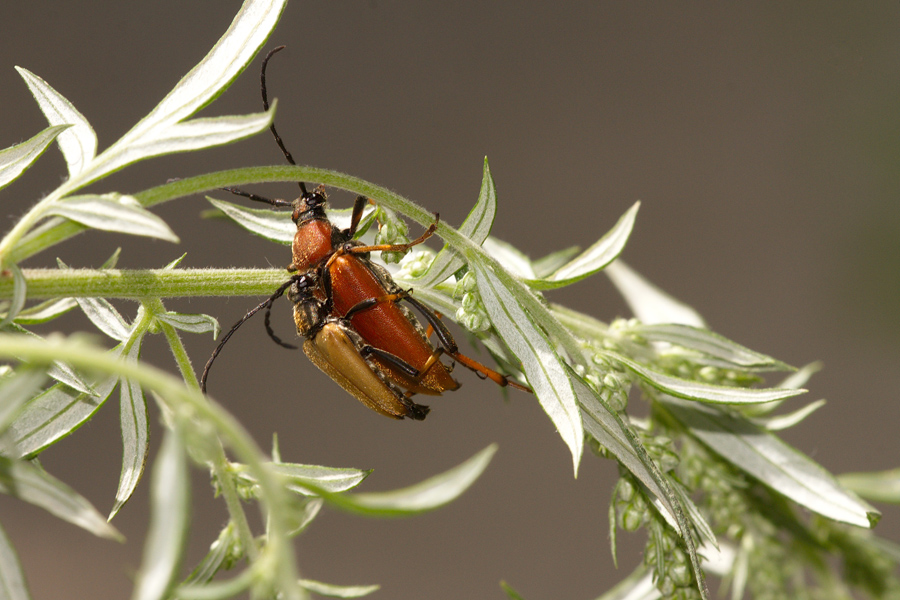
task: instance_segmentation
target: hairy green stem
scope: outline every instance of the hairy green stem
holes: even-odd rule
[[[229,463],[221,441],[216,442],[211,467],[224,498],[230,519],[234,523],[243,547],[251,561],[255,561],[259,554],[257,544],[251,530],[237,491],[235,481],[228,467]],[[186,384],[193,389],[199,390],[199,384],[188,355],[180,337],[174,327],[163,322],[159,322],[160,327],[168,342],[180,372]],[[162,302],[156,299],[146,302],[147,309],[155,314],[166,312]]]
[[[24,269],[22,272],[26,281],[29,299],[42,299],[64,297],[96,297],[128,299],[219,296],[251,296],[268,295],[289,277],[284,269],[176,269],[130,270],[106,269],[101,270],[79,269]],[[0,275],[0,299],[12,298],[13,288],[13,277]]]

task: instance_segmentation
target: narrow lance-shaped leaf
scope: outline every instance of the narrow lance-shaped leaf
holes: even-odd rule
[[[405,516],[433,510],[454,500],[470,487],[486,468],[497,449],[497,445],[491,445],[463,463],[445,472],[410,487],[388,492],[351,494],[331,494],[312,485],[306,487],[322,496],[327,502],[344,509],[366,515],[379,516]]]
[[[34,396],[41,387],[46,379],[46,375],[43,371],[33,368],[21,368],[18,372],[0,380],[0,434],[5,433],[24,404]]]
[[[819,465],[775,436],[745,420],[715,406],[687,402],[670,396],[661,395],[660,399],[666,408],[694,435],[722,457],[776,491],[804,507],[828,518],[862,527],[872,527],[880,516],[879,512],[841,486],[832,475]]]
[[[47,375],[61,383],[65,384],[80,392],[94,394],[95,392],[88,382],[75,372],[73,368],[67,364],[60,361],[53,361],[47,370]],[[23,335],[43,340],[45,339],[15,323],[11,327],[12,330]]]
[[[622,215],[614,227],[610,230],[599,240],[567,264],[561,267],[548,277],[544,279],[535,279],[525,282],[535,289],[552,289],[572,284],[598,272],[618,257],[624,248],[633,228],[640,202],[636,202],[631,208]]]
[[[97,145],[97,137],[92,127],[81,113],[64,97],[41,78],[22,68],[16,67],[17,72],[22,76],[39,105],[50,125],[63,125],[68,124],[72,126],[56,139],[67,164],[69,176],[78,175],[95,156]]]
[[[78,526],[100,537],[122,540],[121,534],[109,524],[88,501],[68,486],[50,475],[33,463],[0,456],[0,492],[15,497],[39,507],[60,518]]]
[[[291,221],[290,216],[287,212],[268,209],[259,209],[249,208],[236,204],[215,199],[207,196],[208,201],[236,223],[251,232],[267,239],[284,244],[291,244],[297,231],[296,225]]]
[[[53,386],[29,402],[19,414],[10,427],[16,447],[16,457],[33,456],[60,439],[72,433],[92,416],[107,399],[118,381],[117,377],[103,375],[89,382],[97,395],[81,393],[65,385],[59,384]],[[122,353],[122,345],[110,351],[115,355]],[[134,343],[140,343],[141,333]]]
[[[667,342],[691,349],[721,360],[733,366],[744,369],[761,370],[777,370],[790,371],[795,369],[776,359],[749,349],[707,329],[674,323],[667,324],[638,324],[628,330],[653,342]]]
[[[337,468],[289,463],[269,463],[267,468],[283,477],[285,486],[302,494],[311,494],[305,486],[312,485],[318,490],[323,490],[330,493],[338,493],[357,487],[372,471],[349,468]],[[232,464],[231,467],[239,479],[247,483],[255,484],[258,480],[244,465]]]
[[[668,523],[679,532],[687,547],[695,577],[700,584],[701,598],[707,598],[708,594],[700,564],[700,560],[681,498],[677,496],[657,466],[652,460],[635,435],[616,412],[611,410],[600,400],[595,391],[570,369],[573,386],[579,401],[586,431],[611,452],[615,455],[622,465],[635,475],[638,479],[656,499],[655,507]],[[708,525],[701,519],[695,526],[708,529]]]
[[[625,299],[635,316],[645,324],[666,323],[680,323],[697,327],[705,327],[704,320],[694,309],[664,292],[649,282],[619,259],[605,267],[604,272],[611,280]]]
[[[189,314],[170,312],[155,315],[156,319],[170,325],[175,328],[192,333],[200,334],[212,331],[214,339],[218,337],[220,328],[218,322],[214,317],[204,314]]]
[[[20,176],[46,149],[53,140],[69,127],[68,125],[50,126],[26,141],[0,151],[0,190]]]
[[[787,398],[806,393],[806,389],[756,388],[744,388],[705,384],[672,376],[647,368],[618,353],[606,351],[599,351],[610,359],[621,364],[639,376],[643,381],[660,390],[677,397],[704,402],[728,404],[749,404],[770,402]]]
[[[28,591],[21,565],[16,552],[4,530],[0,526],[0,598],[7,600],[30,600],[30,595]]]
[[[121,138],[95,159],[82,175],[79,185],[84,185],[133,162],[165,151],[166,147],[154,143],[158,140],[170,137],[169,127],[186,119],[216,98],[247,65],[265,42],[277,23],[287,0],[246,0],[228,29],[206,56],[188,73],[184,76],[166,97],[143,119]],[[144,151],[131,151],[144,145]],[[212,144],[222,142],[217,138]]]
[[[123,455],[121,472],[114,505],[107,520],[112,519],[132,495],[140,480],[146,463],[150,434],[145,397],[139,384],[133,380],[123,379],[119,383],[120,397],[120,426],[123,444]],[[134,344],[124,359],[137,364],[140,351],[140,344]]]
[[[380,589],[380,585],[343,586],[323,583],[318,581],[306,579],[301,579],[299,583],[301,587],[314,594],[330,598],[357,598],[366,596]]]
[[[839,475],[838,479],[841,484],[863,497],[876,501],[896,504],[900,504],[900,468],[877,472],[848,473]]]
[[[112,194],[105,195],[88,195],[68,197],[48,207],[47,213],[67,218],[88,227],[100,230],[158,238],[176,243],[180,240],[162,219],[140,206],[137,200],[132,197]]]
[[[182,437],[177,430],[167,430],[154,466],[151,491],[151,521],[145,544],[143,557],[132,599],[137,600],[159,600],[166,598],[179,572],[188,530],[190,506],[190,486],[186,451]]]
[[[468,238],[474,243],[480,245],[489,235],[496,214],[497,206],[496,191],[486,157],[484,161],[482,183],[478,199],[459,229],[460,233]],[[416,285],[424,287],[430,287],[447,279],[457,271],[464,263],[463,259],[446,244],[435,258],[428,270],[423,277],[415,281]]]
[[[495,273],[476,255],[472,254],[467,257],[470,266],[477,275],[478,288],[491,321],[512,352],[521,363],[523,371],[538,400],[572,453],[574,471],[576,476],[583,448],[583,435],[582,422],[566,367],[547,338]]]

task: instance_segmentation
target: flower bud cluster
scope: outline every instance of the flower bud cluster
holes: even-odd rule
[[[400,262],[400,268],[396,274],[397,277],[404,279],[416,279],[424,276],[433,262],[435,255],[429,250],[416,250],[406,254]]]
[[[461,299],[461,305],[455,315],[456,322],[466,329],[474,333],[478,333],[488,330],[491,325],[481,297],[478,291],[475,276],[472,272],[468,272],[457,282],[454,292],[454,297]]]
[[[375,217],[378,223],[378,231],[375,237],[375,245],[390,245],[405,244],[409,242],[408,229],[406,222],[399,218],[393,210],[378,206],[375,212]],[[403,258],[404,253],[398,252],[382,252],[382,259],[386,264],[397,263]]]

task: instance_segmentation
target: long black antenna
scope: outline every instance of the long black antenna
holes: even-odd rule
[[[270,106],[268,100],[266,81],[266,71],[268,62],[272,56],[286,47],[282,45],[269,51],[264,59],[262,63],[260,78],[261,92],[264,110],[268,111]],[[277,131],[273,121],[270,128],[275,140],[289,164],[296,166],[297,164],[294,160],[291,154],[286,148],[280,136]],[[304,196],[309,195],[304,182],[298,182]]]

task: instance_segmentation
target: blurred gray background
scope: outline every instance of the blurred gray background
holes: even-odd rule
[[[820,358],[826,364],[802,402],[824,397],[830,403],[785,438],[835,473],[898,466],[900,234],[900,118],[900,6],[896,3],[737,4],[373,2],[291,2],[269,45],[289,46],[269,67],[270,93],[279,99],[278,126],[298,162],[344,171],[396,190],[458,225],[478,194],[483,156],[489,157],[501,202],[493,233],[536,257],[559,248],[596,241],[636,199],[644,202],[624,259],[653,282],[701,311],[715,331],[797,366]],[[612,568],[605,517],[617,466],[587,454],[575,481],[566,448],[535,401],[515,392],[505,403],[495,387],[461,371],[463,390],[429,402],[434,411],[424,423],[390,421],[360,406],[298,354],[273,345],[259,322],[245,326],[220,358],[209,387],[266,448],[277,431],[285,461],[376,469],[363,488],[380,491],[408,485],[457,464],[494,441],[501,447],[490,469],[457,503],[416,519],[373,521],[327,509],[297,544],[303,575],[332,583],[382,583],[381,598],[502,598],[497,582],[503,578],[528,598],[589,598],[608,588],[640,560],[643,535],[620,534],[620,571]],[[240,3],[236,0],[161,1],[142,3],[31,0],[0,5],[0,147],[28,139],[46,123],[12,65],[27,67],[65,95],[95,126],[102,150],[143,117],[224,33]],[[114,522],[129,538],[125,545],[104,541],[2,496],[0,518],[21,555],[35,598],[121,598],[129,594],[145,531],[148,487],[146,482]],[[182,245],[97,233],[84,234],[23,265],[97,267],[121,244],[121,268],[159,267],[187,251],[184,267],[285,266],[289,252],[217,221],[201,220],[207,201],[195,196],[156,209],[182,238]],[[115,398],[83,429],[42,455],[43,464],[106,511],[111,507],[119,473],[118,409]],[[158,159],[128,168],[94,189],[133,193],[175,178],[232,167],[283,163],[272,138],[264,135],[228,147]],[[64,176],[64,163],[54,147],[2,196],[4,229]],[[629,313],[601,274],[550,297],[606,321]],[[195,471],[196,521],[187,561],[198,561],[227,517],[202,471]],[[204,115],[258,112],[258,61]],[[227,327],[260,299],[167,301],[169,309],[211,313]],[[163,339],[146,342],[144,359],[175,372]],[[185,339],[197,368],[201,368],[215,343],[208,335]],[[898,510],[887,510],[878,532],[898,541]],[[293,331],[286,302],[273,319],[282,337]],[[296,185],[260,187],[268,195],[294,197]],[[70,330],[85,327],[85,319],[70,314],[57,325]],[[155,407],[153,450],[161,438]],[[335,205],[349,206],[352,199],[335,193]],[[133,317],[136,304],[120,303],[120,310]]]

